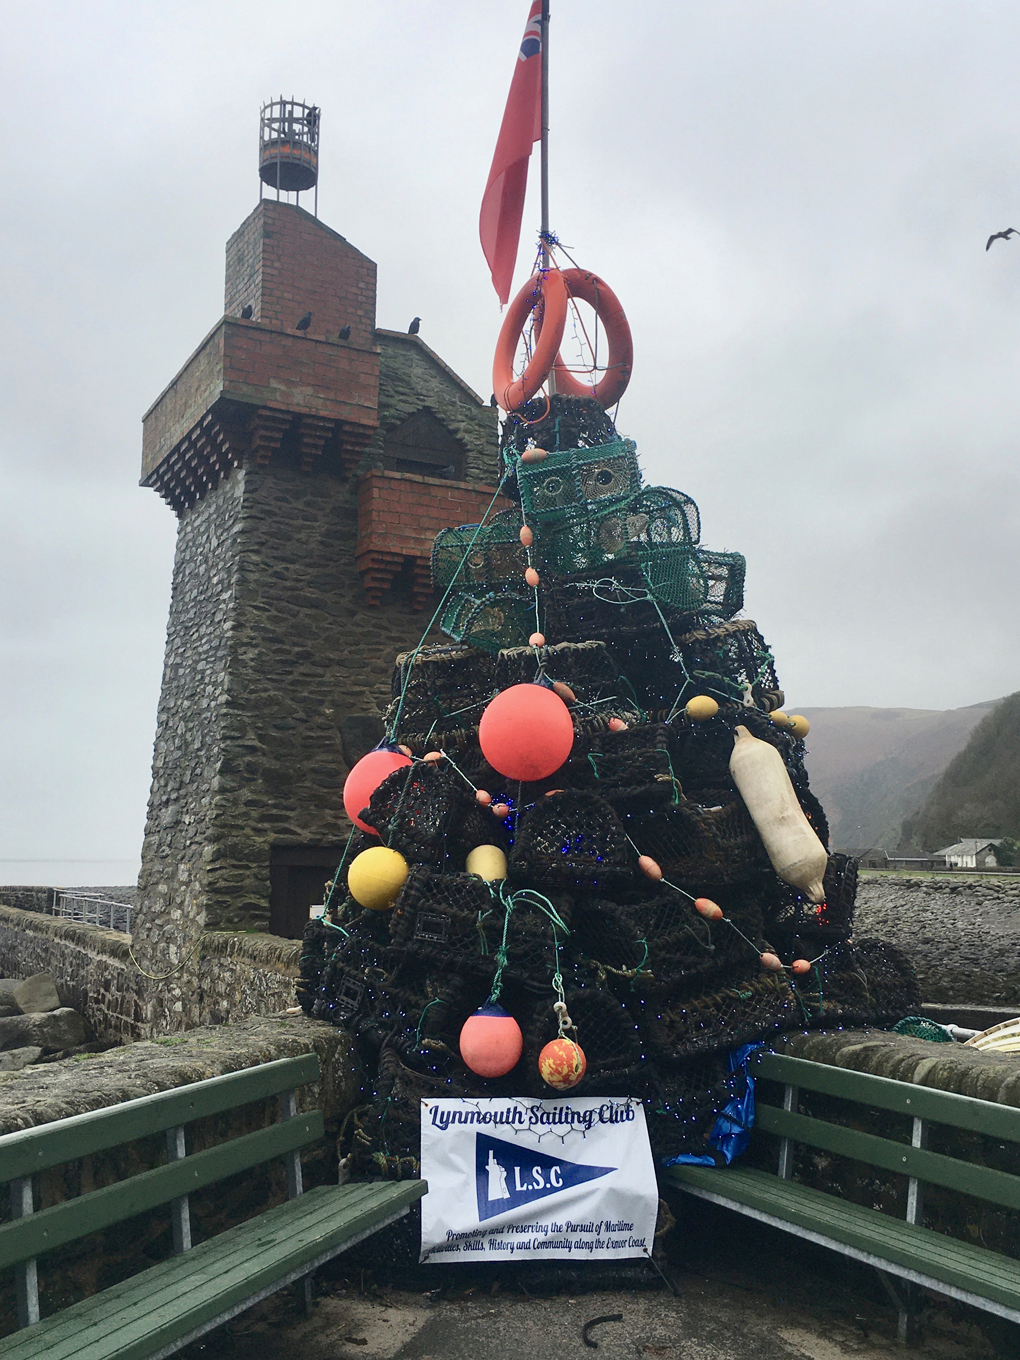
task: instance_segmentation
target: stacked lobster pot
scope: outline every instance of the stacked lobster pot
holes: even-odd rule
[[[508,508],[487,524],[446,530],[436,538],[432,564],[451,643],[418,649],[397,660],[387,729],[410,757],[376,787],[338,872],[326,921],[310,924],[302,960],[301,1002],[307,1012],[349,1029],[362,1060],[364,1100],[345,1126],[342,1150],[363,1171],[399,1177],[417,1168],[420,1099],[441,1095],[555,1095],[543,1079],[538,1056],[561,1032],[564,1006],[587,1067],[571,1090],[579,1095],[628,1095],[644,1102],[656,1156],[713,1155],[712,1129],[745,1080],[731,1053],[792,1028],[894,1022],[919,1004],[912,971],[897,951],[876,941],[851,941],[856,877],[854,862],[829,852],[825,814],[808,786],[803,725],[786,715],[772,656],[754,623],[741,617],[743,558],[701,549],[698,507],[679,491],[642,485],[633,442],[619,438],[598,403],[555,396],[505,421],[502,454]],[[563,699],[573,733],[565,760],[541,778],[510,777],[487,758],[484,717],[496,696],[535,684]],[[494,997],[521,1030],[521,1060],[500,1076],[482,1076],[464,1061],[460,1035],[470,1017]],[[407,874],[387,910],[363,909],[347,878],[364,849],[382,845],[402,858]],[[811,863],[805,872],[782,857],[748,769],[757,763],[786,799]]]

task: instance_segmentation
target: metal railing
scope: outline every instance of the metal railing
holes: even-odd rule
[[[94,894],[55,890],[53,904],[48,914],[84,924],[93,925],[130,934],[134,909],[131,904]]]

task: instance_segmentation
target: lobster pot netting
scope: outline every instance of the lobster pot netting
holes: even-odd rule
[[[503,471],[517,463],[514,456],[523,453],[530,445],[550,450],[589,448],[607,445],[617,440],[618,436],[612,420],[598,402],[587,398],[555,394],[548,398],[539,398],[528,403],[518,411],[509,413],[503,424],[500,449]]]
[[[551,917],[531,903],[517,899],[510,910],[490,886],[472,875],[439,874],[417,868],[410,873],[390,920],[391,943],[407,957],[422,960],[438,969],[474,977],[489,985],[495,972],[497,951],[505,940],[506,962],[503,979],[541,990],[548,987],[556,968],[556,935]],[[564,926],[561,936],[569,929],[571,903],[559,895],[552,904]]]
[[[847,1027],[889,1024],[916,1011],[921,1003],[920,992],[913,969],[900,951],[882,941],[866,939],[854,942],[839,941],[830,946],[805,976],[796,979],[796,992],[803,1016],[802,1023],[820,1027],[838,1024]]]
[[[531,595],[502,586],[495,590],[454,594],[440,621],[441,630],[454,639],[489,652],[495,652],[519,639],[523,641],[535,631],[534,599]]]
[[[469,850],[482,842],[504,847],[503,835],[494,818],[481,810],[467,784],[448,763],[416,762],[392,772],[377,788],[365,813],[365,820],[375,828],[386,845],[402,854],[409,863],[432,865],[437,868],[451,862],[458,869],[462,868]]]
[[[578,512],[587,513],[591,506],[632,496],[642,488],[634,441],[617,439],[609,443],[590,448],[575,448],[549,452],[545,460],[531,464],[520,463],[516,470],[523,511],[528,522],[563,519]]]
[[[781,950],[790,956],[811,957],[824,945],[848,938],[852,930],[858,874],[856,860],[844,854],[830,854],[824,878],[825,900],[819,905],[811,903],[793,888],[777,879],[767,887],[766,932]]]
[[[623,731],[607,731],[592,735],[583,757],[572,763],[580,766],[579,773],[591,771],[590,786],[624,819],[635,809],[647,810],[673,803],[680,795],[673,775],[667,744],[667,733],[664,725],[643,723]]]
[[[803,1023],[797,1000],[790,985],[783,975],[763,972],[756,959],[730,971],[729,985],[685,1000],[663,1002],[643,998],[628,1000],[627,1004],[645,1038],[649,1055],[659,1067],[667,1069],[688,1059],[738,1047]]]
[[[708,1140],[717,1119],[730,1101],[744,1094],[747,1079],[742,1071],[730,1072],[725,1056],[717,1055],[713,1057],[691,1060],[659,1074],[657,1094],[646,1102],[647,1120],[652,1151],[657,1163],[682,1155],[712,1155],[713,1150]]]
[[[749,946],[735,928],[754,942],[762,939],[762,912],[752,892],[713,890],[728,919],[714,923],[701,918],[688,900],[667,889],[650,901],[628,904],[588,899],[575,908],[573,942],[591,958],[605,984],[626,1004],[643,997],[667,1002],[711,989],[721,981],[728,981],[734,970],[745,970]]]
[[[440,530],[434,541],[431,556],[431,569],[434,588],[443,593],[455,580],[458,590],[483,595],[489,588],[509,582],[521,583],[527,564],[527,554],[519,539],[521,517],[518,509],[501,512],[485,525],[468,525]]]
[[[654,1079],[633,1018],[612,994],[597,983],[595,971],[571,950],[574,962],[563,962],[562,973],[566,1005],[587,1063],[585,1076],[571,1091],[571,1095],[631,1095],[642,1098]],[[528,1094],[541,1099],[551,1094],[538,1072],[538,1058],[542,1048],[558,1035],[558,1018],[553,1009],[554,996],[550,990],[547,1003],[536,1005],[524,1030],[524,1051],[519,1071]]]
[[[696,504],[690,497],[669,488],[652,487],[607,503],[604,508],[585,506],[574,508],[553,521],[537,520],[533,526],[536,538],[534,553],[539,566],[546,571],[569,575],[603,568],[624,561],[642,562],[668,550],[683,550],[692,555],[700,537],[700,518]]]
[[[623,828],[610,805],[598,797],[585,793],[557,791],[541,799],[521,816],[514,845],[509,858],[508,877],[512,882],[543,890],[574,892],[583,891],[610,894],[633,887],[636,875],[636,855],[628,844]]]
[[[660,865],[665,876],[687,888],[745,882],[769,869],[769,863],[759,835],[743,801],[736,797],[722,805],[706,807],[682,797],[677,804],[631,820],[635,824],[629,832],[637,844]]]
[[[391,731],[400,706],[399,728],[396,737],[420,754],[444,744],[444,740],[476,733],[481,710],[495,692],[493,661],[490,655],[467,646],[440,644],[421,648],[417,653],[404,653],[397,657],[393,680],[393,698],[385,716],[387,726]]]

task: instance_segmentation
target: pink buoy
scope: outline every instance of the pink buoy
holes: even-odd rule
[[[430,751],[424,755],[423,760],[426,763],[438,763],[443,757],[443,753],[440,751]]]
[[[662,870],[658,863],[652,857],[645,855],[640,855],[637,862],[639,869],[649,878],[655,881],[661,880],[663,875]]]
[[[488,1078],[503,1076],[514,1068],[519,1060],[523,1049],[523,1036],[517,1021],[499,1005],[490,1002],[481,1007],[466,1020],[460,1033],[459,1046],[461,1056],[466,1066],[477,1075]]]
[[[500,820],[504,820],[510,815],[510,807],[504,803],[493,803],[490,808],[491,812]]]
[[[509,779],[531,782],[546,778],[556,772],[570,755],[574,740],[574,730],[569,711],[561,698],[550,689],[534,683],[521,683],[502,691],[485,707],[479,725],[479,743],[483,754],[491,766]]]
[[[527,567],[525,574],[525,580],[528,586],[533,587],[537,587],[540,582],[540,576],[537,570],[532,567]]]
[[[491,796],[488,792],[482,789],[477,789],[475,793],[476,800],[481,806],[490,806],[492,801]]]
[[[533,448],[525,451],[521,456],[521,461],[526,464],[535,464],[545,460],[548,455],[548,451],[541,448]]]
[[[628,724],[622,719],[618,717],[611,717],[608,723],[609,730],[616,732],[627,730]]]
[[[802,959],[795,959],[791,965],[791,971],[797,975],[802,975],[808,973],[811,968],[811,964],[808,960]]]
[[[713,901],[704,897],[695,899],[694,904],[695,908],[705,919],[712,920],[718,920],[723,918],[723,910]]]
[[[783,967],[782,963],[778,956],[771,952],[765,952],[760,955],[760,960],[764,968],[771,971],[782,971]]]
[[[411,764],[410,758],[401,749],[381,748],[369,752],[352,767],[344,783],[343,800],[346,813],[359,829],[376,835],[375,829],[360,819],[359,813],[368,807],[372,796],[381,783],[395,770]]]
[[[531,547],[534,541],[533,531],[527,525],[523,525],[519,532],[520,543],[525,547]]]
[[[572,688],[563,682],[554,682],[552,688],[555,693],[568,704],[572,704],[576,702],[576,695]]]
[[[545,636],[540,632],[535,632],[529,638],[529,646],[537,648],[544,647],[546,642]]]

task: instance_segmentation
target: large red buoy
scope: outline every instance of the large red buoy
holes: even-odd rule
[[[375,829],[364,822],[359,815],[368,805],[374,792],[389,774],[397,769],[412,764],[411,760],[398,749],[390,748],[381,748],[369,752],[353,766],[344,784],[343,799],[346,812],[351,819],[361,830],[376,834]]]
[[[523,1037],[517,1021],[499,1005],[489,1002],[478,1009],[465,1021],[460,1034],[459,1045],[461,1057],[468,1068],[477,1075],[488,1078],[501,1076],[512,1070],[519,1060],[523,1049]]]
[[[483,755],[493,768],[508,778],[528,782],[544,779],[560,768],[570,754],[574,739],[573,723],[567,705],[552,690],[533,683],[521,683],[501,692],[484,708],[479,727],[479,742]]]

